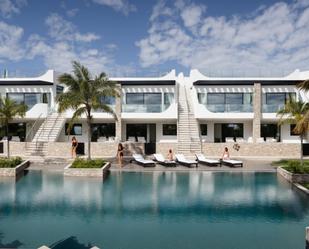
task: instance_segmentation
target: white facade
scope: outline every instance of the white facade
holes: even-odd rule
[[[296,71],[285,78],[210,78],[193,69],[187,78],[181,74],[177,76],[174,70],[164,77],[152,78],[111,78],[111,80],[121,83],[121,98],[119,102],[121,106],[120,120],[121,124],[121,140],[126,141],[135,125],[145,125],[145,142],[168,143],[177,143],[177,136],[172,129],[178,123],[179,107],[178,98],[180,85],[185,85],[192,103],[194,116],[198,124],[207,125],[207,134],[199,134],[202,142],[223,142],[229,133],[229,124],[241,124],[241,138],[246,142],[252,142],[253,132],[253,121],[255,117],[253,105],[254,83],[261,83],[261,126],[271,124],[277,124],[278,118],[275,111],[271,112],[264,112],[266,94],[278,93],[289,94],[294,94],[298,100],[309,101],[309,94],[296,89],[295,83],[309,78],[309,72],[302,72]],[[27,130],[31,129],[31,124],[38,119],[44,120],[49,114],[56,111],[57,107],[55,100],[57,92],[57,81],[54,71],[50,70],[45,74],[36,78],[10,78],[0,79],[0,93],[2,97],[12,94],[27,94],[22,97],[32,102],[34,97],[41,99],[28,110],[23,120],[16,119],[16,122],[27,122]],[[282,125],[278,131],[281,143],[299,143],[299,137],[291,134],[289,125]],[[229,94],[241,94],[242,103],[235,104],[223,103],[209,104],[208,96],[212,94],[224,94],[219,97],[225,100],[229,98],[233,101],[239,101],[233,98],[237,95],[227,95]],[[93,124],[116,124],[112,115],[98,111],[94,111],[93,116]],[[82,126],[82,135],[75,135],[79,141],[86,142],[87,138],[86,121],[83,117],[79,122]],[[63,127],[58,138],[59,142],[71,141],[69,136],[65,135],[65,125]],[[66,111],[65,116],[67,123],[72,116],[73,111]],[[162,132],[167,125],[172,125],[166,133]],[[275,104],[268,104],[273,108]],[[154,104],[150,101],[159,101]],[[203,100],[198,99],[199,94]],[[216,108],[220,111],[212,111]],[[32,94],[43,94],[41,95],[30,95]],[[22,96],[14,96],[18,98]]]

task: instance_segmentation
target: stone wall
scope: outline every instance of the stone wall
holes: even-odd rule
[[[300,144],[292,143],[240,143],[238,144],[240,147],[238,151],[233,148],[234,143],[202,143],[202,150],[205,155],[213,157],[221,157],[223,153],[224,148],[228,146],[229,152],[231,157],[245,156],[252,157],[269,157],[292,158],[298,158],[300,155]]]
[[[14,177],[18,176],[18,174],[22,173],[25,169],[29,167],[30,163],[28,160],[27,160],[18,165],[14,168],[0,168],[0,176],[10,177]]]
[[[24,142],[18,142],[10,141],[10,155],[13,156],[25,156],[26,152],[26,143]],[[3,151],[4,153],[0,155],[7,156],[7,141],[3,141]]]
[[[173,153],[176,154],[177,152],[177,143],[156,143],[156,153],[160,153],[166,157],[167,153],[168,155],[168,150],[171,149],[172,149]]]
[[[253,123],[253,130],[252,128],[253,134],[252,133],[253,139],[253,141],[256,142],[259,137],[260,139],[261,133],[261,108],[262,104],[261,91],[261,84],[259,83],[254,83],[253,105],[254,116]]]

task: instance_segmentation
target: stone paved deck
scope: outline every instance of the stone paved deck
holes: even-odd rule
[[[239,159],[243,161],[243,168],[235,168],[226,166],[218,167],[211,167],[199,164],[198,168],[190,168],[177,164],[177,167],[165,167],[158,164],[154,167],[148,167],[144,168],[144,167],[135,163],[129,163],[130,159],[125,159],[123,167],[120,167],[117,162],[113,158],[108,160],[112,162],[111,171],[137,172],[146,171],[144,172],[160,171],[220,171],[250,172],[275,172],[277,169],[271,166],[271,162],[279,159],[253,159]],[[68,163],[59,164],[43,163],[32,163],[28,169],[33,170],[62,171]]]

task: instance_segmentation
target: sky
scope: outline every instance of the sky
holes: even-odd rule
[[[283,1],[271,0],[116,0],[0,0],[0,75],[6,68],[11,76],[31,76],[41,74],[48,69],[53,69],[59,72],[71,72],[71,61],[76,60],[89,67],[93,74],[104,71],[110,76],[160,76],[175,68],[177,73],[184,72],[187,76],[191,69],[197,69],[209,76],[281,76],[291,73],[296,69],[309,70],[309,0],[289,0]]]

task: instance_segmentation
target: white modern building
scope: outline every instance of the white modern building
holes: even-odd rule
[[[295,157],[299,155],[300,147],[299,137],[293,133],[293,125],[287,125],[278,126],[278,118],[276,114],[290,97],[308,102],[308,94],[300,91],[294,86],[298,83],[309,78],[309,72],[303,72],[297,71],[283,78],[210,78],[193,69],[187,78],[181,72],[178,76],[173,70],[165,76],[156,78],[111,78],[121,86],[121,97],[116,99],[110,98],[102,100],[113,107],[118,117],[116,122],[112,115],[97,110],[93,113],[92,128],[92,150],[93,156],[115,156],[118,142],[122,142],[125,146],[128,155],[135,151],[150,154],[156,152],[167,153],[168,149],[191,155],[197,152],[202,152],[210,156],[219,157],[224,147],[229,147],[233,156],[266,156]],[[65,91],[65,87],[59,84],[54,71],[50,70],[38,78],[6,78],[0,79],[0,92],[2,97],[7,96],[19,103],[25,103],[28,107],[26,115],[23,119],[17,118],[9,126],[13,154],[64,157],[70,155],[71,137],[75,136],[80,144],[80,152],[88,151],[85,149],[87,136],[86,121],[83,117],[76,123],[68,135],[67,126],[73,111],[58,114],[55,99],[57,95]],[[309,145],[309,139],[304,146],[305,154]],[[235,148],[236,142],[240,148]]]

